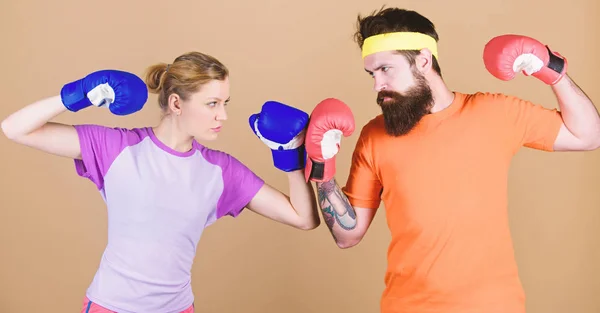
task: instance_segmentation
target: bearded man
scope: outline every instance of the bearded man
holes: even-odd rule
[[[351,111],[339,101],[328,100],[314,110],[307,131],[307,178],[317,183],[322,213],[337,245],[342,248],[354,247],[364,236],[381,202],[385,205],[387,224],[391,233],[385,282],[386,287],[381,299],[381,312],[508,313],[525,313],[524,295],[515,261],[507,214],[507,181],[511,158],[522,146],[547,151],[590,151],[600,147],[600,117],[593,103],[568,75],[566,59],[535,39],[520,35],[502,35],[491,39],[483,49],[483,59],[487,70],[498,79],[509,80],[521,72],[546,84],[556,97],[560,110],[547,108],[516,97],[499,93],[481,92],[470,94],[450,90],[443,80],[438,59],[438,35],[432,22],[417,12],[389,7],[364,18],[359,16],[355,37],[362,52],[364,69],[372,76],[382,114],[369,121],[362,129],[355,148],[348,180],[344,188],[338,186],[334,177],[335,159],[341,135],[349,136],[355,127]]]

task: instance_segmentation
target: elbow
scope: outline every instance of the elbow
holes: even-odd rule
[[[21,140],[24,136],[16,126],[7,119],[4,119],[0,124],[0,128],[2,129],[2,133],[4,134],[6,138],[14,142],[19,143],[21,142]]]
[[[296,225],[296,228],[307,231],[316,229],[317,228],[320,226],[320,220],[318,219],[314,220],[308,221]]]
[[[600,148],[600,134],[598,134],[594,139],[592,142],[592,143],[589,148],[589,152],[590,151],[596,150]]]
[[[592,151],[596,150],[600,148],[600,143],[596,143],[594,144],[589,146],[587,150],[588,151]]]
[[[341,240],[336,240],[336,242],[337,246],[341,249],[348,249],[353,247],[359,244],[361,240],[360,238],[349,238],[347,239]]]
[[[13,141],[16,140],[17,137],[14,131],[12,131],[10,125],[5,118],[0,124],[0,128],[1,128],[3,133],[8,139]]]
[[[298,228],[301,230],[308,231],[316,229],[319,225],[317,224],[312,224],[310,225],[303,225],[300,227]]]
[[[600,148],[600,134],[597,134],[597,135],[593,137],[584,144],[582,150],[587,151],[592,151],[596,150]]]
[[[598,124],[594,129],[596,130],[592,132],[592,133],[589,140],[587,141],[589,142],[588,146],[588,150],[591,151],[596,150],[600,148],[600,124]]]

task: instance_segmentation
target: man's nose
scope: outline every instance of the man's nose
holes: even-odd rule
[[[377,92],[379,92],[386,89],[386,84],[384,80],[376,76],[374,80],[374,90]]]

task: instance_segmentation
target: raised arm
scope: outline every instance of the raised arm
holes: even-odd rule
[[[272,220],[303,230],[310,230],[319,226],[320,222],[314,190],[311,184],[305,182],[303,173],[300,169],[286,173],[288,179],[289,189],[289,196],[281,192],[268,184],[264,184],[248,205],[247,208],[253,211]]]
[[[269,101],[263,104],[261,112],[252,115],[249,119],[249,123],[252,130],[259,139],[270,148],[274,166],[288,175],[289,196],[272,187],[268,184],[264,184],[247,206],[250,210],[275,221],[300,229],[307,230],[316,228],[320,223],[315,194],[312,184],[305,181],[303,171],[305,163],[305,129],[309,119],[308,114],[296,108],[274,101]]]
[[[49,121],[67,110],[75,112],[93,105],[109,107],[113,113],[121,115],[132,113],[140,109],[145,104],[148,94],[144,82],[136,76],[130,73],[115,71],[98,71],[78,80],[65,84],[58,95],[37,101],[15,112],[2,121],[1,126],[2,130],[7,137],[13,141],[52,154],[75,159],[80,158],[81,154],[78,136],[75,128],[71,125],[62,124]]]
[[[317,105],[311,115],[311,120],[307,130],[307,149],[308,159],[306,169],[306,179],[316,182],[319,205],[324,219],[338,247],[347,248],[354,246],[362,240],[374,217],[379,204],[379,199],[381,187],[370,166],[366,164],[364,139],[366,132],[362,132],[355,151],[348,181],[346,187],[341,189],[334,177],[336,156],[339,150],[342,136],[349,136],[353,133],[355,128],[353,115],[348,106],[336,99],[326,99]],[[352,195],[352,199],[347,198],[347,193]]]
[[[565,76],[551,87],[558,101],[563,122],[558,135],[552,148],[556,151],[585,151],[594,150],[600,148],[600,116],[597,109],[591,100],[585,93],[566,73]]]
[[[328,180],[330,181],[316,183],[318,196],[319,206],[326,224],[339,248],[349,248],[358,244],[362,239],[366,233],[374,217],[377,210],[358,207],[353,207],[342,189],[337,183],[335,179]]]
[[[17,143],[52,154],[75,159],[80,157],[81,153],[77,134],[74,126],[51,122],[49,121],[68,109],[63,105],[60,95],[40,100],[26,106],[10,115],[2,121],[1,128],[7,138]]]
[[[523,125],[528,125],[525,134],[532,138],[525,140],[525,145],[536,140],[536,133],[546,125],[550,125],[549,132],[552,142],[543,146],[546,150],[561,151],[585,151],[598,149],[600,145],[600,115],[591,100],[567,74],[568,64],[567,59],[534,38],[518,35],[503,35],[492,38],[486,45],[484,51],[484,58],[485,66],[491,74],[502,80],[511,80],[520,72],[535,77],[552,88],[560,107],[560,113],[544,112],[538,107],[533,108],[528,103],[518,119],[528,122]],[[540,146],[533,143],[534,147]],[[531,114],[526,112],[536,112]]]

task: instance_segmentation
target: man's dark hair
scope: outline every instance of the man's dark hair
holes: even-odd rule
[[[393,32],[416,32],[428,35],[434,38],[437,42],[439,38],[434,25],[430,20],[415,11],[396,8],[382,8],[378,11],[374,11],[370,16],[363,17],[359,14],[357,20],[357,29],[354,38],[361,49],[366,38],[376,35]],[[418,50],[403,50],[398,52],[405,55],[412,67],[415,63],[415,57],[421,52]],[[441,77],[441,69],[435,56],[432,56],[432,67]]]

